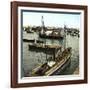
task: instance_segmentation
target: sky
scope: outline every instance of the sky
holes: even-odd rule
[[[51,26],[60,27],[64,27],[64,25],[65,25],[70,28],[72,27],[73,28],[80,28],[80,20],[81,22],[80,18],[82,18],[80,16],[82,15],[78,14],[73,14],[59,13],[50,13],[38,12],[34,12],[26,11],[24,12],[23,10],[23,26],[29,26],[27,25],[33,26],[33,25],[37,26],[41,26],[42,25],[41,21],[42,15],[44,19],[44,22],[45,26]]]

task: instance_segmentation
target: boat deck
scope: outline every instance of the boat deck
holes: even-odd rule
[[[45,52],[46,54],[46,52],[49,53],[54,53],[54,52],[59,50],[59,48],[60,50],[62,46],[58,45],[51,45],[39,44],[29,44],[28,47],[29,45],[29,50],[34,51],[38,51]],[[47,51],[48,51],[49,52],[47,52]]]

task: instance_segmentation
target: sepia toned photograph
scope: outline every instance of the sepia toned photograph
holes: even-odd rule
[[[80,25],[81,17],[80,13],[74,12],[69,13],[71,12],[49,11],[44,11],[26,10],[22,10],[21,14],[22,30],[22,62],[21,60],[22,66],[22,77],[28,77],[43,76],[62,75],[70,75],[79,74],[79,47],[80,29]]]

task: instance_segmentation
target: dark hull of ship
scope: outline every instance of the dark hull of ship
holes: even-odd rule
[[[25,31],[28,33],[35,33],[32,31]]]
[[[52,51],[55,51],[55,48],[50,48],[46,46],[37,46],[37,43],[36,45],[32,44],[30,44],[29,43],[28,48],[30,51],[43,52],[49,54],[55,53]]]
[[[27,42],[34,43],[35,41],[35,39],[32,40],[28,39],[23,39],[24,42]],[[43,41],[37,40],[36,41],[38,43],[45,43]]]
[[[40,39],[41,38],[54,39],[63,39],[65,37],[57,35],[56,36],[54,35],[49,35],[43,34],[39,34]]]

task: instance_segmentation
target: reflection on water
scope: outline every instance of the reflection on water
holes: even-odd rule
[[[46,54],[42,52],[40,52],[30,51],[28,47],[29,42],[23,42],[23,55],[22,64],[23,62],[22,67],[22,73],[25,77],[25,74],[29,74],[27,73],[31,74],[29,73],[33,71],[32,70],[40,64],[42,64],[46,62]],[[60,75],[64,75],[73,74],[73,73],[79,65],[79,38],[77,36],[73,37],[74,36],[67,35],[66,38],[66,47],[72,47],[72,52],[71,63],[69,67],[68,68],[67,67],[65,71],[60,74]],[[23,32],[23,38],[26,39],[37,39],[42,40],[46,42],[46,44],[59,45],[65,46],[63,45],[65,44],[64,40],[58,39],[59,40],[51,39],[53,40],[49,39],[45,39],[47,40],[40,38],[39,38],[38,34],[36,32],[32,34]],[[50,55],[47,55],[47,57],[50,57]]]

